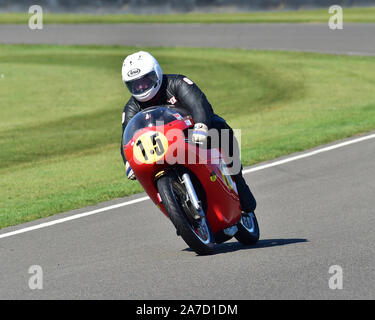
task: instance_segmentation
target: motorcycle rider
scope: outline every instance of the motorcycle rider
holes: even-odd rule
[[[238,148],[237,142],[234,136],[233,131],[224,119],[214,113],[211,105],[204,94],[193,81],[183,75],[175,74],[163,74],[161,67],[155,58],[149,52],[139,51],[126,57],[123,63],[122,70],[122,78],[132,96],[125,105],[122,117],[122,133],[124,133],[126,126],[134,115],[146,108],[157,105],[172,105],[180,109],[186,110],[192,117],[195,123],[191,141],[198,143],[205,142],[207,138],[208,129],[218,129],[216,130],[228,129],[231,143],[230,149],[233,155]],[[239,195],[242,210],[246,213],[254,212],[256,205],[256,201],[242,175],[242,165],[233,177],[236,184]],[[134,173],[126,159],[124,154],[122,140],[121,142],[121,153],[125,164],[127,177],[132,180],[136,179]],[[240,163],[239,156],[238,163]]]

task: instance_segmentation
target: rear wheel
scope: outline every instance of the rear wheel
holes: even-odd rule
[[[247,213],[242,215],[240,220],[237,225],[238,227],[238,231],[235,235],[235,238],[240,242],[247,245],[254,245],[259,239],[260,233],[258,224],[257,219],[254,213],[252,211],[251,213]]]
[[[193,250],[200,255],[204,255],[213,253],[214,245],[214,239],[206,217],[194,218],[194,214],[191,209],[191,205],[189,201],[187,192],[185,187],[178,177],[173,172],[169,172],[157,180],[157,187],[164,206],[168,214],[170,219],[176,228],[177,232],[189,246]]]

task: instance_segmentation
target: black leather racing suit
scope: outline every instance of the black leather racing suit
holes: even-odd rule
[[[219,130],[224,129],[229,129],[231,139],[233,136],[234,146],[231,148],[238,148],[237,143],[233,135],[233,131],[226,122],[226,121],[214,113],[211,105],[204,94],[194,82],[182,75],[168,74],[164,74],[161,87],[154,98],[146,102],[140,102],[133,97],[128,101],[124,108],[122,126],[122,133],[124,133],[126,126],[134,115],[146,108],[157,105],[173,105],[179,109],[185,110],[187,114],[191,115],[195,123],[204,123],[210,129],[214,128]],[[242,210],[246,212],[251,212],[255,210],[256,205],[256,201],[244,179],[241,172],[233,176],[236,183],[239,194]],[[126,161],[123,151],[122,141],[121,143],[121,152],[124,162]]]

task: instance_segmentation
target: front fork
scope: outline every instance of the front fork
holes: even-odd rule
[[[200,202],[196,193],[193,185],[191,181],[190,177],[188,173],[184,173],[182,176],[182,181],[186,188],[188,195],[189,199],[187,199],[187,201],[191,201],[192,206],[189,206],[194,210],[191,210],[193,214],[193,218],[196,219],[203,218],[206,216],[205,215]],[[221,231],[228,237],[232,237],[236,234],[238,230],[237,223],[236,224],[227,228]]]
[[[182,184],[185,186],[187,193],[185,201],[182,204],[185,210],[189,212],[191,217],[196,220],[198,219],[205,218],[205,214],[200,201],[198,197],[190,177],[189,173],[183,173],[182,176],[180,170],[174,170],[176,175]],[[159,178],[164,175],[167,171],[162,170],[155,175],[155,180]],[[158,196],[159,201],[161,201],[160,196]]]
[[[200,219],[205,218],[205,214],[200,201],[198,197],[190,177],[189,173],[183,173],[182,176],[179,174],[177,174],[180,178],[185,187],[187,192],[187,196],[183,205],[184,208],[190,213],[192,218],[196,220]],[[221,231],[228,238],[224,239],[227,240],[237,233],[238,229],[237,224],[229,227]],[[161,176],[164,172],[160,174]]]
[[[189,202],[190,200],[191,206],[190,206],[193,216],[194,219],[204,218],[205,214],[202,208],[201,202],[200,202],[188,173],[184,173],[182,176],[182,183],[184,184],[187,191],[188,197],[187,202]]]

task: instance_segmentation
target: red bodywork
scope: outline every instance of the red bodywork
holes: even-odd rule
[[[187,142],[184,131],[193,126],[193,121],[189,118],[182,119],[173,121],[165,125],[148,127],[142,129],[136,132],[132,139],[124,146],[124,151],[126,158],[142,186],[151,199],[161,210],[168,218],[168,215],[163,205],[159,200],[158,193],[156,186],[156,177],[164,171],[172,166],[165,161],[170,158],[172,154],[176,154],[177,150],[184,150],[184,158],[179,160],[176,165],[180,165],[185,167],[197,177],[204,189],[206,195],[207,207],[206,217],[213,232],[215,233],[235,224],[239,221],[241,214],[241,208],[235,184],[230,177],[222,173],[223,169],[218,162],[222,154],[216,149],[208,150],[204,149],[204,153],[208,155],[206,163],[201,163],[189,164],[187,159],[203,159],[200,154],[199,147]],[[136,162],[133,151],[137,147],[135,143],[139,137],[148,131],[155,132],[162,132],[168,141],[168,148],[162,159],[150,164]],[[168,134],[172,129],[174,133],[169,139]],[[180,132],[177,137],[175,132]]]

